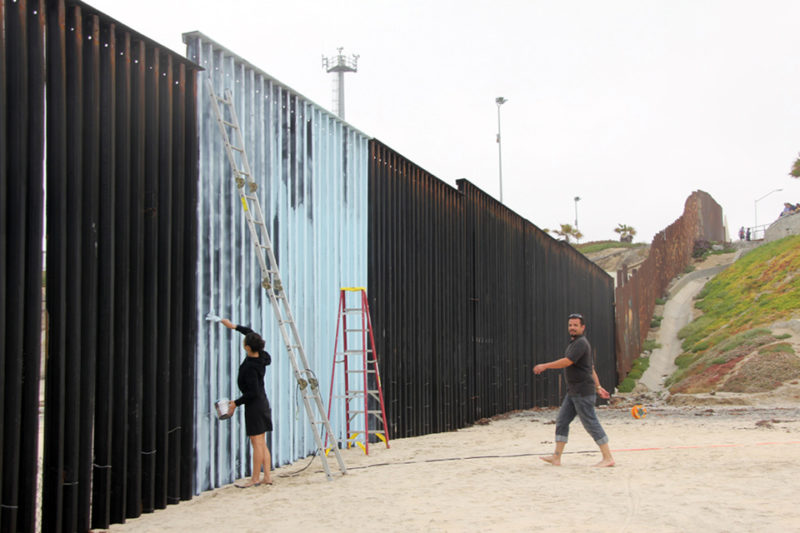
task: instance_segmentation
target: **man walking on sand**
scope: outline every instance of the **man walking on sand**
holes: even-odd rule
[[[563,368],[567,383],[567,393],[560,408],[556,422],[556,444],[554,454],[540,459],[554,466],[560,466],[562,453],[568,440],[569,426],[577,414],[584,427],[598,445],[602,453],[602,460],[594,466],[601,467],[612,467],[615,463],[608,444],[609,440],[595,413],[595,402],[597,393],[606,400],[610,397],[609,393],[601,386],[593,365],[590,345],[584,334],[586,326],[583,316],[579,314],[571,314],[568,318],[568,330],[571,340],[566,349],[564,357],[547,363],[537,365],[532,369],[537,375],[549,369],[559,369]]]

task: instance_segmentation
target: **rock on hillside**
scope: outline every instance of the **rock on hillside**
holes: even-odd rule
[[[650,245],[644,245],[636,248],[610,248],[595,252],[585,254],[587,258],[599,266],[608,273],[615,273],[625,265],[629,268],[634,268],[644,261],[648,256]]]

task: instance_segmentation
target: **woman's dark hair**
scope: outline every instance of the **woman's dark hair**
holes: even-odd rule
[[[265,342],[259,334],[254,332],[246,333],[244,344],[250,348],[254,352],[259,352],[263,350],[265,345]]]

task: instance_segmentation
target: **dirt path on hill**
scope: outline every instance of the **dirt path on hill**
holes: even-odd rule
[[[677,369],[674,363],[675,358],[682,353],[681,342],[677,335],[679,331],[691,321],[693,316],[694,298],[702,289],[706,282],[733,263],[738,254],[727,254],[714,257],[715,261],[699,264],[702,268],[684,276],[674,282],[669,291],[669,297],[665,304],[661,325],[656,335],[656,342],[662,346],[654,350],[650,356],[650,365],[638,382],[644,384],[649,390],[654,392],[663,390],[665,379]]]

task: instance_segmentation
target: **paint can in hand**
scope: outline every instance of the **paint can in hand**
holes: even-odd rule
[[[215,404],[216,415],[219,420],[225,420],[230,418],[228,412],[230,401],[226,398],[218,400]]]

